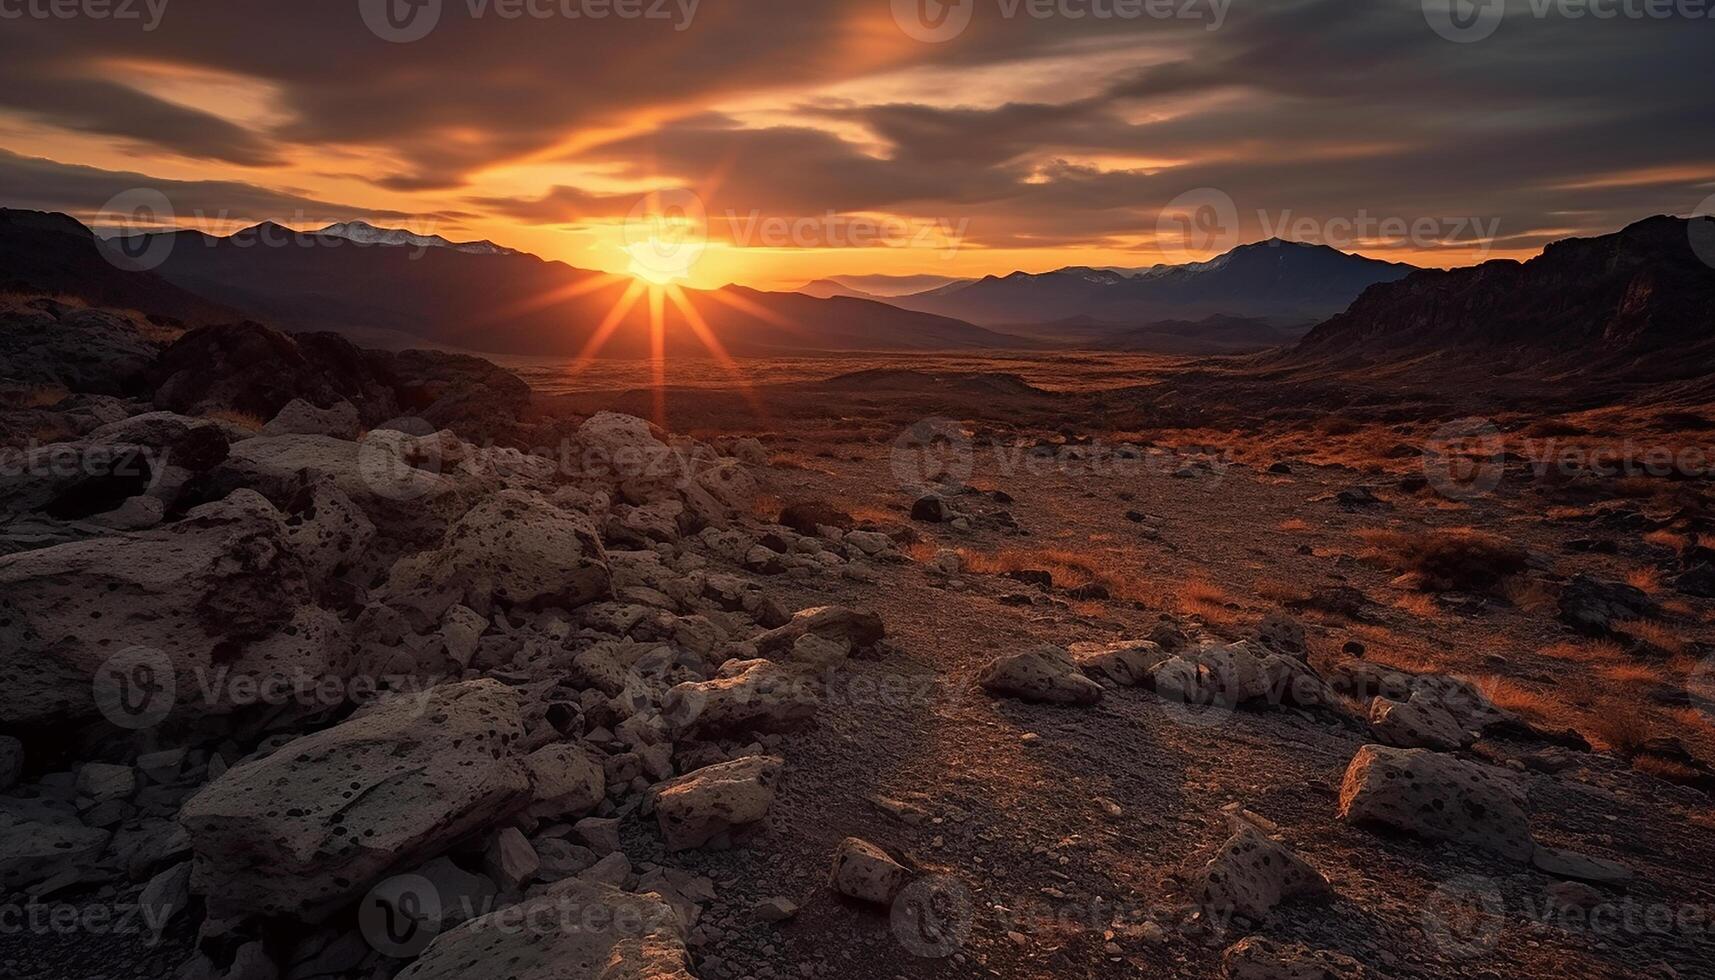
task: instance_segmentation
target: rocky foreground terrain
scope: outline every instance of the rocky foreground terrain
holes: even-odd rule
[[[1709,769],[1680,741],[1672,780],[1501,703],[1494,686],[1373,651],[1382,613],[1357,567],[1335,582],[1307,571],[1321,545],[1272,550],[1271,525],[1297,513],[1360,515],[1395,506],[1334,468],[1230,466],[1206,450],[1159,445],[1125,451],[1152,464],[1098,484],[1058,466],[984,479],[957,465],[963,431],[924,424],[840,457],[830,436],[686,438],[616,411],[541,410],[517,378],[470,357],[364,352],[333,336],[279,334],[251,323],[181,332],[125,315],[35,299],[9,307],[0,539],[0,972],[22,978],[741,978],[1215,976],[1238,978],[1712,976]],[[1556,580],[1547,630],[1638,640],[1658,601],[1606,574]],[[1267,563],[1294,586],[1263,602],[1206,587],[1193,602],[1130,589],[1102,555],[1119,549],[1177,563],[1167,579]],[[1691,624],[1709,605],[1703,555],[1687,552],[1680,593]],[[1546,577],[1532,545],[1496,575]]]

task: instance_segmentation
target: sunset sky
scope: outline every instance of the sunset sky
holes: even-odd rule
[[[626,271],[626,217],[649,190],[693,190],[706,205],[711,240],[689,282],[790,288],[822,275],[879,273],[965,276],[1079,264],[1134,267],[1187,258],[1184,244],[1162,242],[1163,208],[1191,192],[1232,201],[1242,242],[1303,228],[1339,247],[1433,266],[1532,254],[1554,237],[1611,230],[1650,213],[1706,211],[1715,187],[1715,19],[1537,16],[1522,1],[1483,39],[1460,44],[1437,33],[1419,0],[1179,0],[1154,8],[1193,15],[1113,17],[1115,0],[969,0],[967,27],[945,40],[913,37],[958,26],[911,13],[923,0],[629,0],[654,16],[592,18],[612,0],[533,0],[536,16],[503,17],[504,0],[446,0],[426,37],[390,42],[368,24],[362,0],[110,0],[138,18],[44,17],[51,0],[0,0],[0,204],[65,211],[98,225],[106,201],[130,188],[157,188],[172,202],[176,223],[222,233],[266,218],[305,228],[354,217],[456,239],[487,239],[587,268]],[[1364,234],[1366,217],[1442,230],[1404,241]]]

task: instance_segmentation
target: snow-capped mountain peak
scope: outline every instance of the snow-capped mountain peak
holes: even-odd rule
[[[424,248],[446,248],[469,254],[491,254],[495,255],[516,254],[515,250],[505,248],[488,241],[455,243],[439,235],[419,235],[403,229],[380,228],[359,219],[332,224],[312,233],[321,236],[342,238],[359,244]]]

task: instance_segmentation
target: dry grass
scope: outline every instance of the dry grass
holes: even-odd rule
[[[1262,579],[1253,584],[1252,591],[1257,596],[1268,601],[1284,605],[1296,602],[1303,602],[1309,598],[1309,593],[1297,586],[1275,579]]]
[[[1359,532],[1359,536],[1370,548],[1363,558],[1406,574],[1413,586],[1423,591],[1494,592],[1509,577],[1524,572],[1528,557],[1521,548],[1496,535],[1470,528],[1418,530],[1367,529]]]
[[[1602,748],[1631,759],[1654,734],[1654,729],[1643,709],[1639,706],[1610,702],[1603,709],[1587,718],[1579,730]]]
[[[1638,663],[1628,663],[1602,667],[1598,669],[1599,675],[1612,682],[1623,684],[1642,684],[1653,685],[1662,680],[1659,671],[1650,665]]]
[[[22,393],[21,406],[25,408],[48,408],[58,404],[70,395],[69,391],[62,386],[54,385],[42,385],[28,388]]]
[[[1626,660],[1624,652],[1618,644],[1610,640],[1601,639],[1575,642],[1561,642],[1543,648],[1538,651],[1540,655],[1554,659],[1579,663],[1603,664]]]
[[[1394,600],[1393,605],[1414,616],[1425,619],[1434,619],[1440,617],[1440,610],[1430,596],[1419,592],[1414,592],[1401,595]]]
[[[869,523],[878,524],[896,523],[902,518],[900,513],[883,508],[867,506],[850,507],[847,512],[854,521],[859,524]]]
[[[921,564],[926,563],[932,559],[940,549],[939,545],[933,542],[925,540],[918,540],[899,547],[900,552],[914,562]]]
[[[1569,727],[1578,714],[1559,694],[1539,689],[1509,677],[1491,674],[1468,677],[1496,706],[1516,713],[1531,721],[1555,728]]]
[[[1671,655],[1681,655],[1688,649],[1687,639],[1673,628],[1651,620],[1628,620],[1614,623],[1614,628],[1626,634],[1634,637]]]
[[[1055,586],[1062,588],[1077,588],[1087,585],[1099,585],[1107,589],[1111,597],[1121,599],[1142,600],[1151,592],[1139,579],[1110,571],[1098,570],[1090,564],[1088,553],[1059,548],[1045,547],[1041,548],[1006,548],[991,553],[959,548],[967,570],[973,573],[994,575],[1024,571],[1046,571],[1051,575]]]
[[[1200,578],[1193,578],[1184,582],[1174,590],[1179,610],[1183,613],[1198,615],[1211,622],[1229,622],[1236,619],[1233,597],[1220,587]]]
[[[1653,567],[1643,567],[1628,572],[1625,579],[1628,584],[1646,593],[1658,593],[1662,586],[1660,571]]]
[[[783,500],[777,496],[771,494],[761,493],[754,498],[752,504],[753,517],[772,523],[778,519],[785,505]]]
[[[1677,552],[1684,548],[1688,541],[1685,535],[1665,529],[1658,529],[1645,534],[1642,539],[1645,543]]]
[[[1550,616],[1557,610],[1557,598],[1553,590],[1545,583],[1537,579],[1524,576],[1513,576],[1502,580],[1498,589],[1499,594],[1519,610],[1534,615]]]
[[[251,432],[260,432],[265,426],[267,421],[252,413],[226,408],[209,411],[203,414],[208,419],[230,423]]]
[[[1282,522],[1278,525],[1278,529],[1285,532],[1294,533],[1301,533],[1311,531],[1311,525],[1302,519],[1294,518]]]
[[[1635,769],[1668,781],[1683,784],[1694,784],[1702,778],[1702,774],[1676,762],[1645,754],[1631,758],[1631,763]]]

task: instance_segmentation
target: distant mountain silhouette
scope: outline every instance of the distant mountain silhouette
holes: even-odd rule
[[[1194,320],[1215,315],[1292,320],[1319,320],[1342,310],[1370,285],[1397,280],[1414,271],[1414,267],[1345,253],[1326,246],[1272,240],[1239,247],[1206,262],[1129,272],[1076,266],[1042,274],[1018,273],[951,285],[888,301],[897,306],[955,317],[998,329],[1021,324],[1042,324],[1084,315],[1120,327],[1142,327],[1167,319]]]
[[[132,250],[161,244],[166,257],[157,272],[168,281],[285,330],[335,330],[365,344],[399,348],[426,345],[478,353],[569,357],[580,353],[630,287],[631,280],[580,269],[525,253],[370,243],[265,223],[224,238],[187,230],[126,241]],[[949,349],[1020,346],[1021,341],[953,319],[850,298],[820,299],[803,295],[729,287],[709,292],[686,290],[698,312],[730,353],[773,353],[815,350]],[[650,301],[644,296],[616,326],[601,352],[607,356],[644,357],[650,352]],[[680,354],[705,350],[688,319],[669,302],[664,304],[667,350]]]
[[[972,280],[933,275],[856,275],[830,277],[813,281],[798,289],[799,293],[824,298],[839,296],[887,301],[892,298],[944,287],[956,283],[966,283]]]
[[[74,296],[96,306],[135,310],[196,325],[237,318],[236,313],[139,268],[130,258],[109,248],[81,223],[63,214],[0,208],[0,288]]]
[[[1418,271],[1402,280],[1369,288],[1344,312],[1316,326],[1290,355],[1293,360],[1336,360],[1348,363],[1397,361],[1431,355],[1442,361],[1470,361],[1501,368],[1620,372],[1676,376],[1710,371],[1715,357],[1715,219],[1659,216],[1639,221],[1614,234],[1554,242],[1529,261],[1497,260],[1466,269]],[[1698,235],[1702,254],[1693,247],[1693,235]]]

